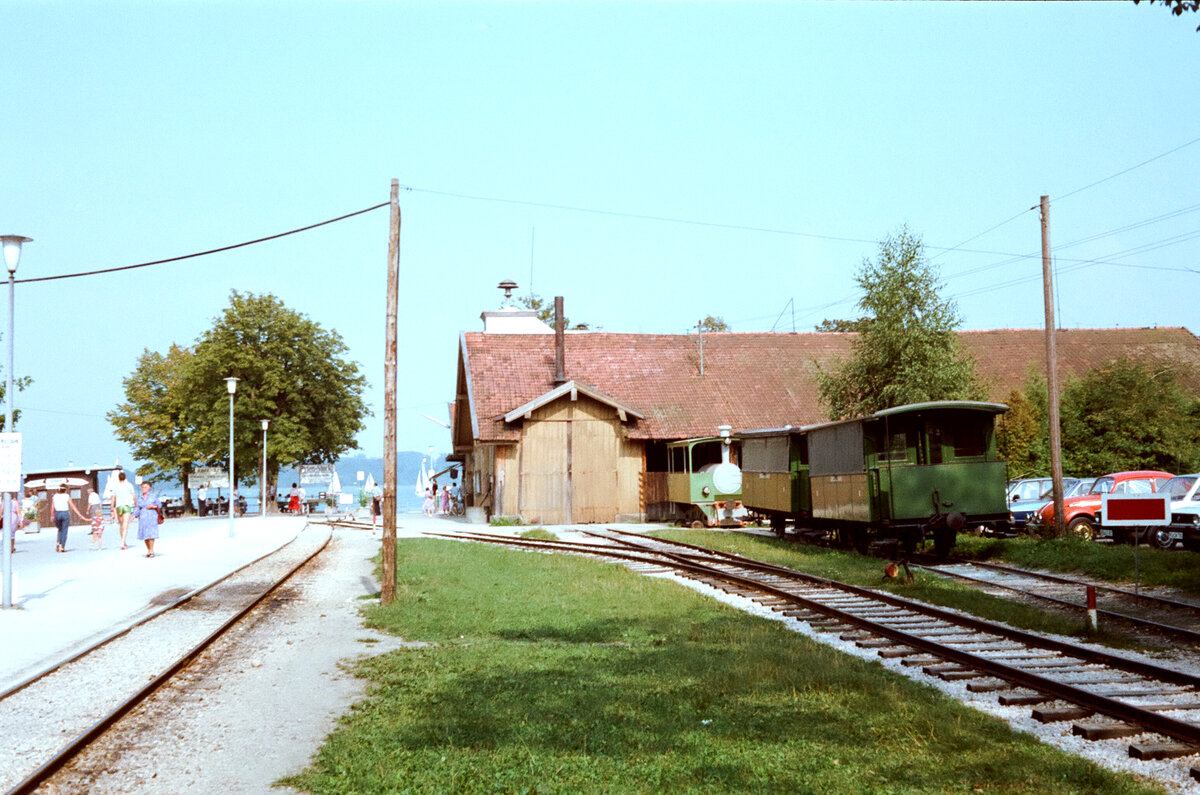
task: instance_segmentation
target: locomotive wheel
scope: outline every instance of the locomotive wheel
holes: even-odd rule
[[[702,529],[705,527],[705,523],[698,519],[692,521],[690,525],[691,529]]]
[[[1096,536],[1096,530],[1091,520],[1086,517],[1081,516],[1075,518],[1067,525],[1067,532],[1071,535],[1086,540],[1094,540]]]

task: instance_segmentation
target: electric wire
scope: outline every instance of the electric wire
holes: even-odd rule
[[[15,280],[15,284],[23,284],[81,277],[130,270],[191,259],[232,250],[277,239],[341,221],[356,216],[389,206],[390,202],[385,202],[380,204],[334,218],[287,231],[235,244],[179,256],[135,264],[81,272]]]
[[[1058,202],[1135,170],[1197,143],[1200,142],[1200,136],[1176,147],[1168,151],[1148,159],[1128,168],[1122,170],[1063,195],[1054,197],[1054,201]]]

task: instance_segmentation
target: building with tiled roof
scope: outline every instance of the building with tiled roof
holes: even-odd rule
[[[666,441],[715,435],[720,424],[739,430],[814,424],[828,419],[817,393],[817,370],[832,370],[851,353],[854,333],[711,333],[698,336],[593,332],[564,334],[562,374],[556,373],[556,335],[547,327],[529,327],[527,313],[509,312],[526,322],[519,333],[505,333],[504,313],[486,313],[487,331],[462,333],[452,431],[455,457],[464,462],[464,486],[471,504],[483,505],[493,514],[516,515],[529,522],[556,523],[646,518],[662,498]],[[1069,377],[1120,357],[1169,361],[1181,365],[1186,387],[1200,396],[1200,339],[1184,328],[1060,330],[1056,335],[1060,376]],[[1045,338],[1043,330],[960,331],[960,339],[978,363],[978,372],[991,400],[1003,402],[1013,389],[1021,389],[1031,372],[1044,370]]]

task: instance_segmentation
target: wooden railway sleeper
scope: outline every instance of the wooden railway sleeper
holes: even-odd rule
[[[1124,723],[1103,723],[1081,724],[1077,723],[1072,728],[1072,734],[1092,741],[1123,738],[1145,733],[1145,728]]]
[[[1136,743],[1129,746],[1128,753],[1130,757],[1142,760],[1155,760],[1170,759],[1196,755],[1200,750],[1200,746],[1185,743],[1167,742],[1160,742],[1154,743],[1148,742],[1146,743]]]
[[[1087,708],[1072,706],[1057,708],[1034,709],[1031,714],[1033,719],[1042,723],[1052,723],[1070,721],[1091,717],[1095,712]]]

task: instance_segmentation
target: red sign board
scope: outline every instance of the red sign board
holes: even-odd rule
[[[1161,525],[1169,524],[1171,515],[1170,495],[1162,494],[1140,495],[1136,496],[1104,494],[1102,504],[1103,524],[1124,526]]]

